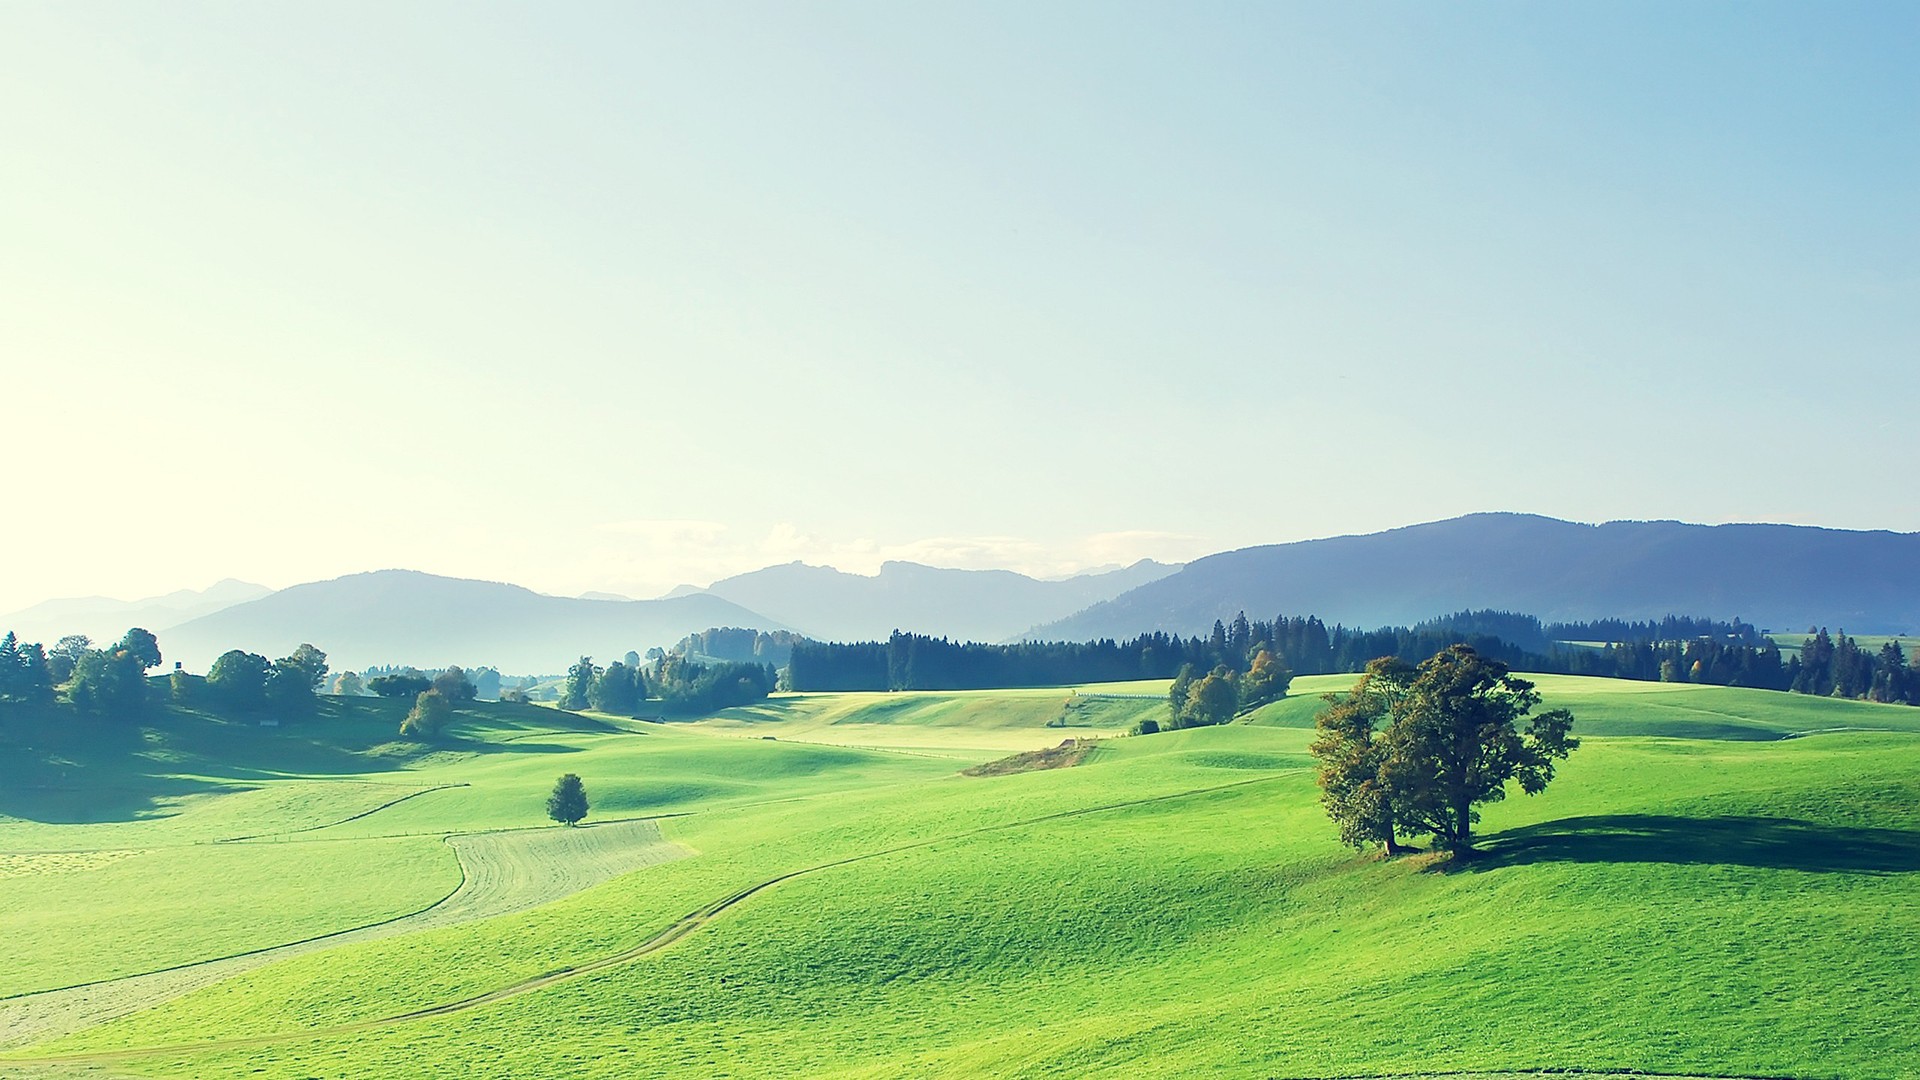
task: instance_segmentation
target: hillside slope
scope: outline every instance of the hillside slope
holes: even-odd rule
[[[82,716],[50,733],[62,743],[0,756],[7,771],[33,763],[43,784],[65,768],[100,794],[132,783],[169,812],[125,805],[81,824],[52,813],[68,792],[7,785],[25,819],[0,820],[0,849],[14,854],[17,938],[34,951],[0,967],[16,987],[126,963],[126,923],[146,937],[134,969],[375,916],[352,883],[371,867],[398,910],[447,891],[455,862],[437,838],[450,833],[561,835],[651,825],[685,853],[526,912],[294,955],[47,1042],[10,1024],[35,998],[0,1001],[0,1074],[306,1078],[734,1076],[1365,1077],[1912,1077],[1920,1067],[1911,1027],[1920,934],[1920,710],[1755,691],[1556,677],[1543,683],[1548,705],[1572,707],[1587,738],[1544,794],[1487,804],[1474,860],[1384,859],[1341,848],[1320,807],[1300,717],[1102,741],[1078,767],[986,777],[960,776],[967,732],[1023,713],[1027,733],[1059,743],[1031,691],[960,696],[804,695],[697,724],[604,723],[551,710],[486,704],[464,709],[451,743],[394,756],[384,740],[404,702],[323,702],[323,717],[267,729],[170,712],[145,731]],[[533,828],[557,767],[579,773],[595,795],[586,829]],[[865,739],[906,721],[936,753],[866,749]],[[162,751],[140,756],[74,739],[86,727]],[[837,733],[847,745],[798,744],[788,735]],[[178,782],[219,789],[173,799]],[[158,905],[192,889],[208,903]]]
[[[1920,627],[1920,534],[1861,532],[1766,524],[1704,526],[1670,522],[1610,522],[1596,527],[1528,514],[1478,514],[1371,534],[1248,548],[1198,559],[1180,571],[1035,631],[1033,637],[1072,640],[1125,636],[1155,628],[1193,635],[1243,609],[1253,616],[1308,614],[1354,626],[1398,625],[1465,608],[1491,608],[1525,612],[1549,621],[1605,617],[1656,618],[1671,613],[1743,618],[1759,626],[1794,632],[1816,623],[1857,633],[1898,632]]]
[[[385,570],[300,585],[187,622],[160,636],[165,657],[199,669],[227,649],[240,648],[270,656],[282,656],[304,641],[326,650],[335,670],[381,664],[428,666],[491,664],[509,673],[556,673],[585,653],[605,659],[628,651],[669,645],[688,633],[720,625],[780,630],[784,625],[715,596],[701,595],[655,601],[607,601],[545,596],[515,585],[436,576],[413,571]]]

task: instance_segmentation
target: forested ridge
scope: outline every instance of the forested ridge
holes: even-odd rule
[[[978,643],[897,632],[884,642],[834,643],[795,641],[786,675],[788,689],[817,691],[948,690],[1046,686],[1176,677],[1183,669],[1245,671],[1264,647],[1293,675],[1360,673],[1372,659],[1391,656],[1414,663],[1461,643],[1516,670],[1652,681],[1687,682],[1920,704],[1920,655],[1909,659],[1896,640],[1870,651],[1843,632],[1812,631],[1798,655],[1790,657],[1748,623],[1672,616],[1656,621],[1605,620],[1544,625],[1535,617],[1507,612],[1470,610],[1404,627],[1363,630],[1328,624],[1313,616],[1250,620],[1242,613],[1226,624],[1217,620],[1208,636],[1183,637],[1157,632],[1122,641]],[[1604,645],[1568,645],[1570,640]]]

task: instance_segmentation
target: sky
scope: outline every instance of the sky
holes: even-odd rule
[[[1920,382],[1920,7],[1909,3],[1220,4],[1216,3],[115,3],[9,0],[0,12],[0,421],[8,448],[0,611],[63,595],[147,596],[232,576],[277,587],[386,566],[639,598],[792,559],[871,573],[886,558],[1050,575],[1507,509],[1581,520],[1767,521],[1920,531],[1914,440]]]

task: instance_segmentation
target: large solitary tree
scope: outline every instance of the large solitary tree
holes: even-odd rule
[[[1468,645],[1453,645],[1425,661],[1411,673],[1387,660],[1374,661],[1346,699],[1337,700],[1321,715],[1314,752],[1321,762],[1323,796],[1346,841],[1359,845],[1372,841],[1392,846],[1395,833],[1431,833],[1439,846],[1457,852],[1471,852],[1471,834],[1481,804],[1503,800],[1508,782],[1516,779],[1525,793],[1538,794],[1554,776],[1554,764],[1579,745],[1570,732],[1573,716],[1562,708],[1528,716],[1541,700],[1532,683],[1512,675],[1504,664],[1481,656]]]
[[[1323,801],[1344,842],[1356,847],[1380,842],[1391,855],[1405,850],[1397,841],[1398,826],[1384,773],[1391,745],[1387,735],[1402,716],[1414,674],[1413,666],[1395,657],[1382,657],[1369,662],[1363,675],[1345,695],[1327,694],[1322,698],[1330,704],[1316,719],[1316,738],[1309,749],[1320,763],[1319,780]]]
[[[582,781],[576,774],[566,773],[559,778],[547,802],[546,808],[549,817],[558,822],[571,826],[584,818],[588,811],[588,802]]]
[[[1404,716],[1388,734],[1392,744],[1384,772],[1400,819],[1434,835],[1439,845],[1457,852],[1470,851],[1471,828],[1479,819],[1478,804],[1504,800],[1507,781],[1518,780],[1526,794],[1538,794],[1554,776],[1554,759],[1564,759],[1579,743],[1570,733],[1573,717],[1565,708],[1533,715],[1523,732],[1517,725],[1541,700],[1532,683],[1511,675],[1505,664],[1482,657],[1468,645],[1454,645],[1422,663],[1410,688]]]

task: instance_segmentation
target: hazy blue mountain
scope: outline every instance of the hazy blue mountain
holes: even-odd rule
[[[515,585],[444,577],[406,570],[385,570],[294,586],[180,625],[158,636],[167,661],[180,660],[200,671],[217,655],[235,647],[277,658],[308,641],[327,652],[335,670],[380,664],[445,665],[492,665],[509,674],[561,673],[583,653],[605,662],[628,651],[668,646],[692,632],[726,625],[770,630],[788,627],[713,595],[696,595],[671,600],[621,601],[545,596]]]
[[[1002,641],[1173,572],[1177,567],[1144,560],[1122,569],[1055,580],[1042,580],[1005,570],[941,569],[908,562],[886,562],[875,576],[864,576],[798,562],[767,568],[715,582],[706,592],[768,615],[816,639],[842,641],[883,639],[895,629],[980,641]]]
[[[271,593],[268,587],[227,578],[203,590],[183,590],[130,602],[100,596],[49,600],[0,617],[0,634],[12,629],[23,641],[38,641],[48,645],[67,634],[84,634],[98,642],[116,641],[128,628],[141,627],[157,633],[198,617]]]
[[[1762,628],[1794,633],[1816,623],[1856,634],[1920,631],[1920,534],[1756,524],[1705,526],[1666,521],[1576,524],[1530,514],[1477,514],[1377,533],[1240,549],[1195,560],[1180,571],[1039,629],[1033,637],[1080,640],[1160,629],[1193,635],[1243,609],[1256,618],[1311,614],[1352,626],[1403,624],[1467,608],[1504,609],[1536,615],[1547,621],[1611,617],[1641,619],[1673,614],[1742,618]]]

